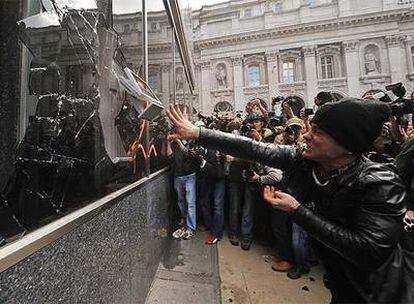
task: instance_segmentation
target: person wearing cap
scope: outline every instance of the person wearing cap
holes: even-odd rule
[[[254,130],[255,130],[259,133],[260,137],[260,141],[268,142],[272,142],[274,138],[273,133],[269,128],[264,127],[266,121],[263,115],[255,113],[251,114],[247,117],[246,121],[251,123]]]
[[[363,156],[380,133],[384,122],[389,118],[390,110],[385,103],[367,102],[353,98],[345,98],[338,102],[326,104],[318,110],[311,122],[311,128],[304,136],[307,148],[300,148],[256,142],[246,138],[195,127],[177,107],[171,106],[167,114],[175,125],[176,133],[171,137],[196,139],[200,145],[217,148],[235,156],[260,162],[284,170],[286,186],[284,193],[272,187],[266,187],[264,191],[265,200],[273,207],[290,213],[293,221],[308,233],[314,242],[315,250],[326,270],[325,285],[330,289],[332,296],[332,303],[414,303],[414,278],[413,269],[408,267],[411,259],[406,253],[400,239],[403,228],[402,220],[406,209],[404,202],[405,194],[404,185],[392,166],[372,162]]]

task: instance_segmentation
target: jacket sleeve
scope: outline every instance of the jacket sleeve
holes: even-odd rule
[[[361,179],[361,201],[347,228],[327,220],[322,217],[315,214],[303,206],[300,206],[293,214],[293,220],[305,230],[314,238],[347,260],[359,267],[370,269],[375,269],[382,265],[393,251],[399,239],[400,234],[402,231],[402,219],[405,212],[404,197],[405,195],[404,186],[395,173],[388,171],[384,171],[373,174],[368,174]]]
[[[254,141],[246,137],[236,135],[208,129],[200,127],[200,136],[198,140],[199,144],[211,148],[216,149],[230,155],[241,158],[255,161],[272,167],[276,167],[282,170],[288,170],[297,157],[301,157],[301,151],[289,146],[278,145]]]
[[[269,167],[270,166],[264,166],[264,174],[260,176],[259,180],[262,185],[271,185],[279,183],[282,179],[283,177],[283,173],[281,170]]]

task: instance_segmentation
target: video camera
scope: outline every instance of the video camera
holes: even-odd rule
[[[385,87],[386,91],[391,91],[394,95],[398,97],[395,101],[392,101],[390,105],[391,109],[393,115],[397,117],[401,117],[406,114],[409,114],[414,112],[414,102],[413,100],[404,98],[406,94],[406,90],[403,84],[401,83],[395,83],[397,84],[392,84]],[[382,101],[389,102],[390,98],[386,99],[384,96]]]

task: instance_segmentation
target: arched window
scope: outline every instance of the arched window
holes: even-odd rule
[[[283,62],[283,82],[286,83],[291,83],[295,82],[295,62],[293,61]]]
[[[248,86],[259,86],[260,84],[260,69],[259,65],[255,64],[254,65],[250,65],[248,68]]]
[[[334,61],[333,56],[324,56],[322,57],[321,58],[321,63],[322,77],[323,79],[327,79],[334,78]]]

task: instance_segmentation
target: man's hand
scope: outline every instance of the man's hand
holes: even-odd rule
[[[251,183],[259,182],[260,180],[260,176],[255,172],[253,172],[253,176],[247,181]]]
[[[271,207],[284,211],[291,212],[295,211],[300,205],[300,204],[295,198],[290,195],[280,191],[278,191],[272,186],[266,186],[264,189],[263,196],[265,201],[271,205]]]
[[[190,122],[187,115],[187,108],[185,107],[183,113],[177,105],[170,105],[169,110],[167,110],[167,115],[170,119],[174,125],[175,129],[175,134],[168,135],[168,139],[197,139],[199,135],[199,129]]]
[[[226,155],[226,162],[233,162],[234,161],[234,157],[230,155]]]
[[[408,232],[412,232],[414,229],[414,212],[413,210],[409,210],[406,212],[403,222],[404,220],[404,229]]]

